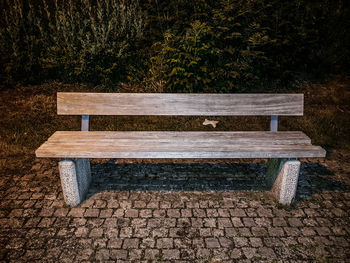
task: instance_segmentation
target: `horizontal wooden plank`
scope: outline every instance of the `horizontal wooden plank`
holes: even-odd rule
[[[63,115],[145,115],[208,116],[229,116],[240,115],[244,116],[263,115],[278,115],[303,116],[303,94],[185,94],[153,93],[75,93],[59,92],[57,95],[57,113]]]
[[[238,131],[209,132],[197,131],[191,132],[163,131],[162,132],[156,131],[92,131],[88,132],[80,131],[57,131],[47,140],[50,142],[68,142],[72,141],[77,142],[95,142],[99,141],[108,142],[138,142],[142,141],[163,142],[174,142],[176,143],[192,141],[199,142],[208,142],[212,141],[217,142],[227,141],[240,142],[262,142],[267,143],[282,142],[286,144],[290,143],[294,144],[299,143],[303,143],[307,144],[311,143],[310,138],[300,131],[283,131],[279,132],[261,131],[248,131],[244,132]]]
[[[39,149],[36,153],[37,157],[56,158],[302,158],[325,157],[325,151],[319,147],[310,145],[310,149],[305,149],[308,147],[270,149],[266,145],[262,145],[259,147],[250,148],[250,150],[243,151],[239,148],[228,151],[190,151],[185,150],[183,151],[172,151],[169,149],[166,151],[130,151],[127,149],[116,151],[112,148],[102,148],[98,149],[94,147],[89,147],[94,151],[85,151],[78,147],[75,147],[56,150],[50,149],[51,150]]]
[[[142,139],[141,132],[133,135],[141,139],[135,140],[126,139],[126,131],[124,139],[111,139],[116,133],[111,133],[109,137],[100,140],[91,138],[93,137],[88,134],[89,140],[80,139],[74,140],[63,140],[58,137],[67,135],[57,133],[39,148],[36,152],[37,157],[77,158],[289,158],[312,157],[325,157],[325,151],[320,147],[312,145],[308,143],[292,143],[289,141],[278,140],[272,141],[267,136],[267,140],[260,139],[255,141],[247,136],[248,140],[230,140],[222,134],[222,139],[215,140],[215,135],[209,140],[183,140],[181,136],[175,137],[171,140],[155,140],[151,138],[156,134],[147,133],[151,139]],[[156,132],[160,134],[164,137],[166,133]],[[203,133],[204,137],[208,135],[208,133]],[[242,133],[239,137],[243,138]],[[193,133],[191,137],[195,137]],[[231,135],[238,135],[233,133]]]

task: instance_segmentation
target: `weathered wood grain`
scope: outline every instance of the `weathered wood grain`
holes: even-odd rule
[[[325,157],[325,151],[320,147],[312,145],[308,143],[292,143],[289,139],[272,140],[272,137],[266,132],[262,132],[261,135],[255,138],[251,134],[244,139],[244,134],[231,132],[230,134],[215,132],[217,136],[213,136],[208,140],[204,140],[205,136],[209,136],[209,132],[196,137],[194,132],[190,132],[189,138],[203,138],[198,140],[192,139],[185,139],[184,134],[174,132],[172,138],[166,138],[167,132],[113,132],[104,135],[100,134],[102,138],[98,138],[99,132],[92,132],[95,134],[90,135],[91,132],[86,132],[86,135],[82,135],[84,132],[76,132],[76,135],[80,134],[75,140],[67,134],[57,133],[39,148],[36,152],[37,157],[78,158],[289,158],[312,157]],[[123,134],[124,133],[124,138],[114,138],[114,136]],[[228,138],[236,136],[237,140]],[[279,132],[273,134],[278,137]],[[131,139],[133,136],[140,139]],[[163,140],[158,138],[163,136]]]
[[[278,115],[303,116],[303,94],[183,94],[149,93],[145,94],[139,93],[73,93],[59,92],[57,95],[57,113],[63,115],[150,115],[203,116],[227,116],[240,115],[244,116],[263,115]]]
[[[156,149],[153,147],[143,147],[131,148],[115,146],[110,144],[86,145],[71,145],[73,144],[59,146],[44,144],[46,145],[39,148],[36,153],[38,157],[63,158],[300,158],[325,157],[325,153],[323,149],[319,147],[310,145],[307,146],[299,145],[292,147],[281,146],[277,148],[268,145],[250,146],[246,149],[242,150],[242,146],[233,147],[225,149],[221,149],[216,146],[215,150],[209,147],[205,148],[197,149],[191,146],[182,148],[172,149],[168,148],[164,149]]]
[[[248,131],[244,132],[238,131],[225,131],[213,132],[195,131],[191,132],[167,131],[98,131],[83,132],[79,131],[57,131],[47,140],[50,142],[111,142],[140,142],[144,141],[157,142],[175,142],[175,143],[196,141],[194,142],[208,142],[212,141],[217,142],[247,142],[278,143],[280,142],[285,144],[292,143],[290,144],[302,143],[307,144],[311,143],[310,138],[300,131],[283,131],[279,132],[261,131]]]

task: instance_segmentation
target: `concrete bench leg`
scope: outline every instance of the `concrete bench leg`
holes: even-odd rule
[[[59,169],[64,199],[67,204],[71,206],[75,206],[81,203],[84,199],[88,191],[89,186],[91,181],[91,176],[90,163],[88,159],[78,158],[80,159],[64,159],[59,162]]]
[[[266,180],[267,185],[270,187],[273,194],[279,203],[287,205],[291,204],[295,196],[297,187],[298,179],[300,168],[300,161],[296,160],[280,159],[269,159]]]

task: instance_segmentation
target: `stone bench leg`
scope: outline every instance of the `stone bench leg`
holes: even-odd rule
[[[295,196],[298,182],[298,178],[300,169],[300,161],[296,160],[280,159],[270,159],[268,163],[266,181],[268,187],[271,187],[271,191],[279,203],[286,205],[291,204]]]
[[[86,196],[91,180],[91,176],[90,163],[88,159],[80,158],[75,159],[64,159],[59,162],[59,170],[64,199],[67,204],[71,206],[75,206],[79,204],[83,201]]]

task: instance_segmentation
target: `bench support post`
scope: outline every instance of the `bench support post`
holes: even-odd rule
[[[82,115],[81,127],[81,131],[89,131],[89,115]]]
[[[266,183],[268,187],[271,187],[271,191],[272,193],[279,203],[286,205],[291,204],[295,196],[297,187],[300,168],[300,161],[296,160],[280,159],[269,159],[267,170]]]
[[[277,115],[273,115],[271,116],[270,125],[270,131],[275,132],[279,131],[278,130],[278,117]]]
[[[59,162],[59,169],[64,199],[67,204],[71,206],[75,206],[81,203],[85,199],[91,180],[91,174],[90,163],[88,159],[82,158],[76,159],[64,159]]]

